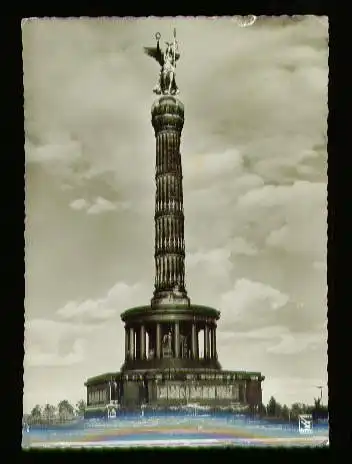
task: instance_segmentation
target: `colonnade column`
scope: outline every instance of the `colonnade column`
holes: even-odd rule
[[[210,346],[210,350],[209,348],[210,354],[210,358],[213,358],[213,328],[214,327],[210,326],[209,330]]]
[[[212,355],[213,359],[217,359],[217,355],[216,338],[216,324],[214,324],[212,331],[212,336],[213,334],[212,341],[212,351],[213,351]]]
[[[127,360],[129,356],[129,330],[126,325],[125,328],[125,360]]]
[[[136,329],[134,330],[135,338],[135,359],[140,359],[140,335]]]
[[[141,324],[138,328],[125,326],[125,360],[132,360],[139,359],[143,360],[147,359],[146,347],[146,329],[144,324]],[[216,324],[210,323],[205,323],[204,328],[204,359],[217,359],[216,334]],[[199,359],[199,345],[198,328],[196,322],[192,322],[191,327],[191,355],[192,359]],[[180,324],[177,320],[174,324],[173,337],[172,341],[174,355],[175,359],[181,357],[180,330]],[[155,340],[155,355],[157,359],[161,358],[161,338],[162,333],[161,328],[161,323],[156,323]]]
[[[156,358],[160,359],[161,355],[161,330],[160,323],[157,323],[156,326]]]
[[[131,326],[129,329],[129,355],[130,359],[134,359],[134,330]]]
[[[197,330],[195,322],[193,322],[192,325],[192,358],[195,359],[197,358]]]
[[[204,358],[207,359],[209,358],[209,327],[206,323],[205,325],[204,332]]]
[[[144,360],[146,356],[146,339],[145,326],[143,325],[141,325],[140,330],[140,359]]]
[[[180,352],[180,333],[179,322],[175,322],[174,327],[174,354],[175,358],[179,358]]]

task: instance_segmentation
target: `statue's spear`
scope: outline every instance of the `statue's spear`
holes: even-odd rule
[[[176,68],[176,61],[175,57],[176,51],[176,29],[175,27],[173,32],[174,38],[173,56],[174,55],[173,57],[174,65]]]

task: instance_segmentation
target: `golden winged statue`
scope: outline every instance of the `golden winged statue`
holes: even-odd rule
[[[175,79],[176,63],[180,57],[178,50],[178,44],[176,40],[176,29],[174,29],[174,39],[172,43],[165,42],[166,47],[164,51],[161,50],[160,45],[160,40],[161,36],[159,32],[155,36],[157,43],[156,47],[144,47],[144,50],[147,55],[155,59],[161,67],[157,83],[153,90],[153,92],[159,95],[177,95],[179,92]]]

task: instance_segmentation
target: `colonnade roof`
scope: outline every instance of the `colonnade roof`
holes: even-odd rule
[[[211,307],[200,305],[188,305],[166,304],[153,307],[150,305],[131,308],[125,311],[120,315],[123,322],[142,321],[151,321],[170,322],[180,320],[186,321],[211,319],[212,320],[218,320],[221,312]]]
[[[187,369],[177,369],[177,373],[182,374],[180,373],[199,375],[204,374],[210,376],[212,375],[225,377],[229,375],[239,377],[243,380],[247,380],[251,377],[259,377],[261,381],[265,381],[265,376],[260,373],[262,372],[253,371],[231,370],[217,370],[205,369],[200,372]],[[107,382],[116,380],[127,373],[118,372],[102,374],[91,378],[87,379],[85,386],[90,385],[96,385]],[[133,374],[138,375],[138,373],[142,375],[153,375],[153,373],[148,373],[144,371],[135,371]],[[127,374],[130,375],[130,373]]]

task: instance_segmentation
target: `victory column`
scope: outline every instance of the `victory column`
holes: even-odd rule
[[[176,96],[180,93],[176,83],[176,64],[180,57],[175,29],[173,43],[166,42],[164,52],[160,47],[160,33],[156,34],[157,47],[144,47],[145,53],[156,60],[161,67],[157,84],[153,90],[159,96],[152,106],[151,113],[156,142],[155,253],[155,278],[154,293],[149,305],[128,309],[120,315],[125,325],[125,359],[120,372],[103,374],[87,380],[87,402],[86,417],[103,415],[114,416],[119,409],[161,408],[180,407],[193,403],[212,408],[227,407],[256,411],[262,402],[261,383],[264,379],[260,372],[222,371],[218,358],[216,340],[217,323],[221,313],[214,308],[192,304],[187,294],[185,283],[185,256],[182,172],[180,142],[184,121],[184,106]],[[203,353],[200,352],[199,341],[201,331],[204,339]]]

